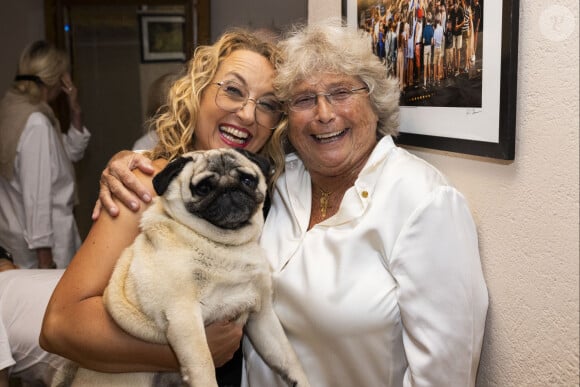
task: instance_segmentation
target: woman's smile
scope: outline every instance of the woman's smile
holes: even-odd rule
[[[315,134],[311,135],[314,139],[316,141],[319,143],[324,144],[333,142],[338,140],[344,137],[344,136],[351,130],[347,128],[340,131],[330,132],[331,133]]]
[[[245,148],[253,137],[251,133],[246,129],[226,124],[223,124],[218,127],[222,141],[232,147]]]

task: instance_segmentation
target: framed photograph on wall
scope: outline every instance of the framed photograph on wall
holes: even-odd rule
[[[396,140],[399,144],[416,146],[507,160],[513,160],[515,156],[515,140],[519,7],[519,0],[505,0],[498,2],[475,0],[342,0],[342,13],[349,26],[363,30],[369,37],[369,47],[385,65],[387,73],[397,79],[401,92],[401,119],[400,134]],[[438,27],[439,48],[435,53],[435,31]],[[396,60],[402,51],[404,59],[402,63]],[[396,47],[399,41],[404,42],[403,47]],[[455,36],[461,36],[461,44]]]
[[[186,57],[185,48],[185,17],[181,15],[153,14],[139,14],[139,22],[141,38],[141,56],[142,62],[177,61],[185,61]]]

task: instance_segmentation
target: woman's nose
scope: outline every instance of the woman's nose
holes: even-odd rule
[[[317,103],[315,107],[316,111],[316,118],[322,122],[327,122],[331,120],[335,115],[335,109],[331,102],[329,101],[328,96],[324,95],[317,95]]]
[[[241,119],[243,123],[248,124],[253,123],[255,120],[255,116],[256,102],[253,98],[248,98],[248,99],[242,107],[236,112],[237,116]]]

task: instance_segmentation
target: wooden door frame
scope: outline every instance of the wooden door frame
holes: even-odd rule
[[[52,42],[63,49],[66,45],[65,38],[64,12],[65,8],[74,5],[89,5],[98,6],[117,5],[121,6],[132,5],[138,6],[143,5],[155,6],[172,5],[183,5],[185,10],[185,26],[186,32],[185,47],[188,60],[193,53],[193,50],[199,45],[209,44],[211,40],[210,35],[210,0],[45,0],[44,12],[45,16],[45,31],[46,39]]]

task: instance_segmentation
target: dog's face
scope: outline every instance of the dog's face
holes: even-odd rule
[[[228,148],[191,152],[187,153],[167,165],[152,181],[158,195],[163,197],[165,207],[176,220],[186,224],[191,224],[191,215],[203,219],[219,229],[228,230],[236,230],[249,225],[258,218],[262,218],[261,210],[265,199],[267,186],[265,175],[269,174],[269,162],[263,157],[243,151]]]

